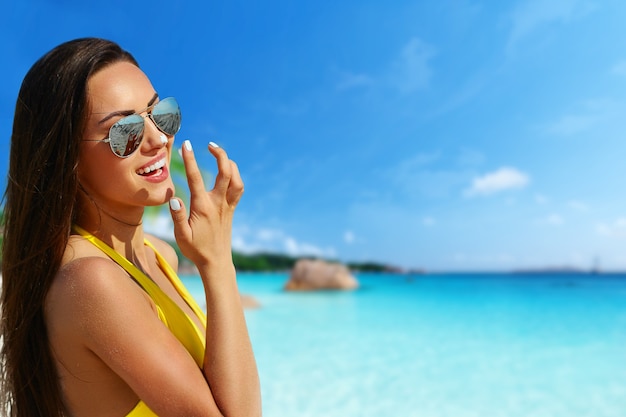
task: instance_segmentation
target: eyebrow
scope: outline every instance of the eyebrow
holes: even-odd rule
[[[151,107],[158,97],[158,93],[155,93],[149,102],[148,101],[147,107],[139,112],[137,112],[134,110],[123,110],[112,112],[108,114],[102,119],[98,122],[99,125],[105,122],[111,118],[113,117],[120,116],[128,116],[133,114],[140,113],[147,110]]]

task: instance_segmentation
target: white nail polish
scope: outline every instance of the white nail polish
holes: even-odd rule
[[[209,141],[209,146],[215,148],[219,148],[219,145],[211,141],[210,143]]]
[[[190,141],[189,140],[185,140],[184,142],[184,146],[187,151],[192,151],[192,146]]]
[[[177,211],[181,209],[181,206],[179,200],[175,198],[171,198],[169,202],[170,206],[170,207],[173,211]]]
[[[165,135],[161,134],[160,139],[161,139],[161,143],[164,145],[168,143],[168,139]]]

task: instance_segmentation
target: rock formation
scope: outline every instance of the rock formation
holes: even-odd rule
[[[347,267],[343,265],[335,263],[330,263],[320,260],[301,259],[297,261],[292,270],[290,278],[285,286],[285,290],[292,291],[305,291],[329,289],[342,290],[349,290],[358,288],[359,284],[355,277],[351,274]]]

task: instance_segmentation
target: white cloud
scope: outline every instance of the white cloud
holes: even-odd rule
[[[503,167],[495,171],[476,178],[472,181],[472,185],[465,191],[466,196],[487,195],[507,190],[519,188],[523,188],[529,184],[530,180],[528,175],[514,168],[508,167]]]
[[[567,23],[586,15],[594,9],[593,3],[585,0],[528,0],[519,3],[515,9],[511,14],[511,29],[506,49],[509,54],[514,54],[520,42],[529,37],[538,30],[555,23]]]
[[[240,235],[233,235],[232,240],[232,248],[236,251],[249,254],[261,251],[259,247],[249,245],[246,241],[244,237]]]
[[[337,255],[335,250],[332,248],[321,248],[315,245],[304,242],[297,242],[294,238],[290,237],[285,237],[284,242],[284,248],[289,255],[294,256],[307,256],[330,257],[334,257]]]
[[[325,248],[306,242],[300,241],[279,229],[265,228],[254,229],[244,226],[240,226],[233,229],[232,245],[233,249],[245,253],[271,252],[278,253],[285,253],[292,256],[305,256],[336,257],[336,251],[331,247]]]
[[[622,238],[626,237],[626,217],[620,217],[611,223],[607,223],[601,222],[596,225],[596,233],[602,236],[609,237],[613,237]]]
[[[275,240],[281,239],[284,235],[282,231],[274,229],[261,228],[256,231],[256,237],[259,241],[268,242]]]
[[[398,59],[393,63],[390,76],[390,81],[401,93],[411,93],[428,87],[432,75],[432,71],[430,67],[430,60],[435,54],[434,48],[421,40],[417,38],[412,38],[403,48]]]
[[[147,233],[152,234],[162,239],[167,240],[174,240],[174,236],[173,223],[170,213],[166,211],[157,213],[156,215],[146,215],[143,220],[144,229]]]

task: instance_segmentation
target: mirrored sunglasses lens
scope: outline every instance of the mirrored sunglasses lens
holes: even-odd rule
[[[173,135],[177,133],[181,126],[181,114],[179,106],[177,102],[172,96],[164,99],[155,105],[151,112],[151,115],[154,122],[161,131],[169,135]]]
[[[109,136],[111,148],[116,155],[123,157],[129,156],[131,154],[138,148],[141,142],[144,125],[144,121],[142,117],[138,115],[131,115],[121,119],[111,127]]]

